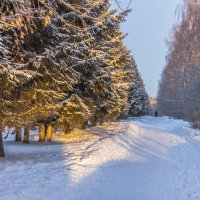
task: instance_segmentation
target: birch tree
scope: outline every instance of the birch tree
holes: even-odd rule
[[[169,53],[167,57],[167,64],[162,77],[160,84],[158,99],[158,103],[159,109],[161,114],[177,117],[192,121],[194,125],[199,124],[200,118],[199,111],[200,99],[199,97],[200,63],[200,6],[199,1],[191,0],[187,0],[183,8],[182,20],[181,24],[174,28],[173,33],[173,37],[169,43]]]

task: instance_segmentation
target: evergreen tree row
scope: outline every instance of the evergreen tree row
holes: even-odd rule
[[[123,43],[124,36],[120,29],[120,25],[124,20],[129,11],[118,14],[114,11],[110,9],[110,4],[108,0],[58,0],[53,1],[48,0],[3,0],[0,3],[0,130],[0,142],[2,145],[2,133],[5,127],[15,127],[16,141],[21,141],[21,132],[23,129],[25,143],[29,143],[29,131],[39,125],[40,129],[40,141],[51,141],[52,129],[60,129],[66,133],[71,131],[75,128],[85,128],[88,123],[94,125],[100,123],[115,121],[122,116],[135,116],[147,113],[148,98],[145,92],[144,86],[131,53],[127,50]]]

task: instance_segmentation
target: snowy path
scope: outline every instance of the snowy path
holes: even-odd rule
[[[200,200],[200,136],[200,132],[189,128],[189,124],[180,120],[169,119],[166,117],[161,118],[143,117],[136,119],[132,119],[122,122],[116,123],[110,127],[99,127],[87,131],[94,133],[88,138],[67,144],[55,143],[48,145],[37,144],[33,143],[28,146],[6,142],[7,159],[0,159],[0,200],[108,200]]]

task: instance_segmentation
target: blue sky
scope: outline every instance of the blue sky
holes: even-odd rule
[[[134,10],[128,15],[127,22],[122,25],[122,30],[129,34],[125,40],[128,47],[132,52],[136,60],[137,65],[140,72],[144,81],[148,94],[152,97],[156,97],[158,87],[158,83],[160,79],[162,71],[165,65],[165,57],[167,52],[167,48],[165,44],[165,40],[168,39],[172,28],[174,24],[178,23],[178,17],[175,11],[181,7],[183,0],[133,0],[131,7]],[[121,6],[125,9],[130,0],[119,0],[121,2]],[[113,0],[112,0],[114,8],[118,8],[117,7]]]

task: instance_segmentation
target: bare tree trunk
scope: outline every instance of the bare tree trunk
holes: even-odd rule
[[[24,136],[23,143],[29,144],[29,129],[27,128],[25,128],[24,132]]]
[[[16,131],[14,132],[16,132],[16,136],[15,140],[16,142],[21,141],[22,141],[21,134],[21,128],[20,127],[16,127]]]
[[[5,157],[4,147],[3,142],[2,130],[0,127],[0,157]]]
[[[45,129],[45,124],[40,124],[39,133],[39,142],[44,142],[46,138],[46,129],[45,131],[46,127]]]
[[[51,142],[52,136],[52,125],[47,125],[47,131],[46,129],[47,135],[47,142]]]

